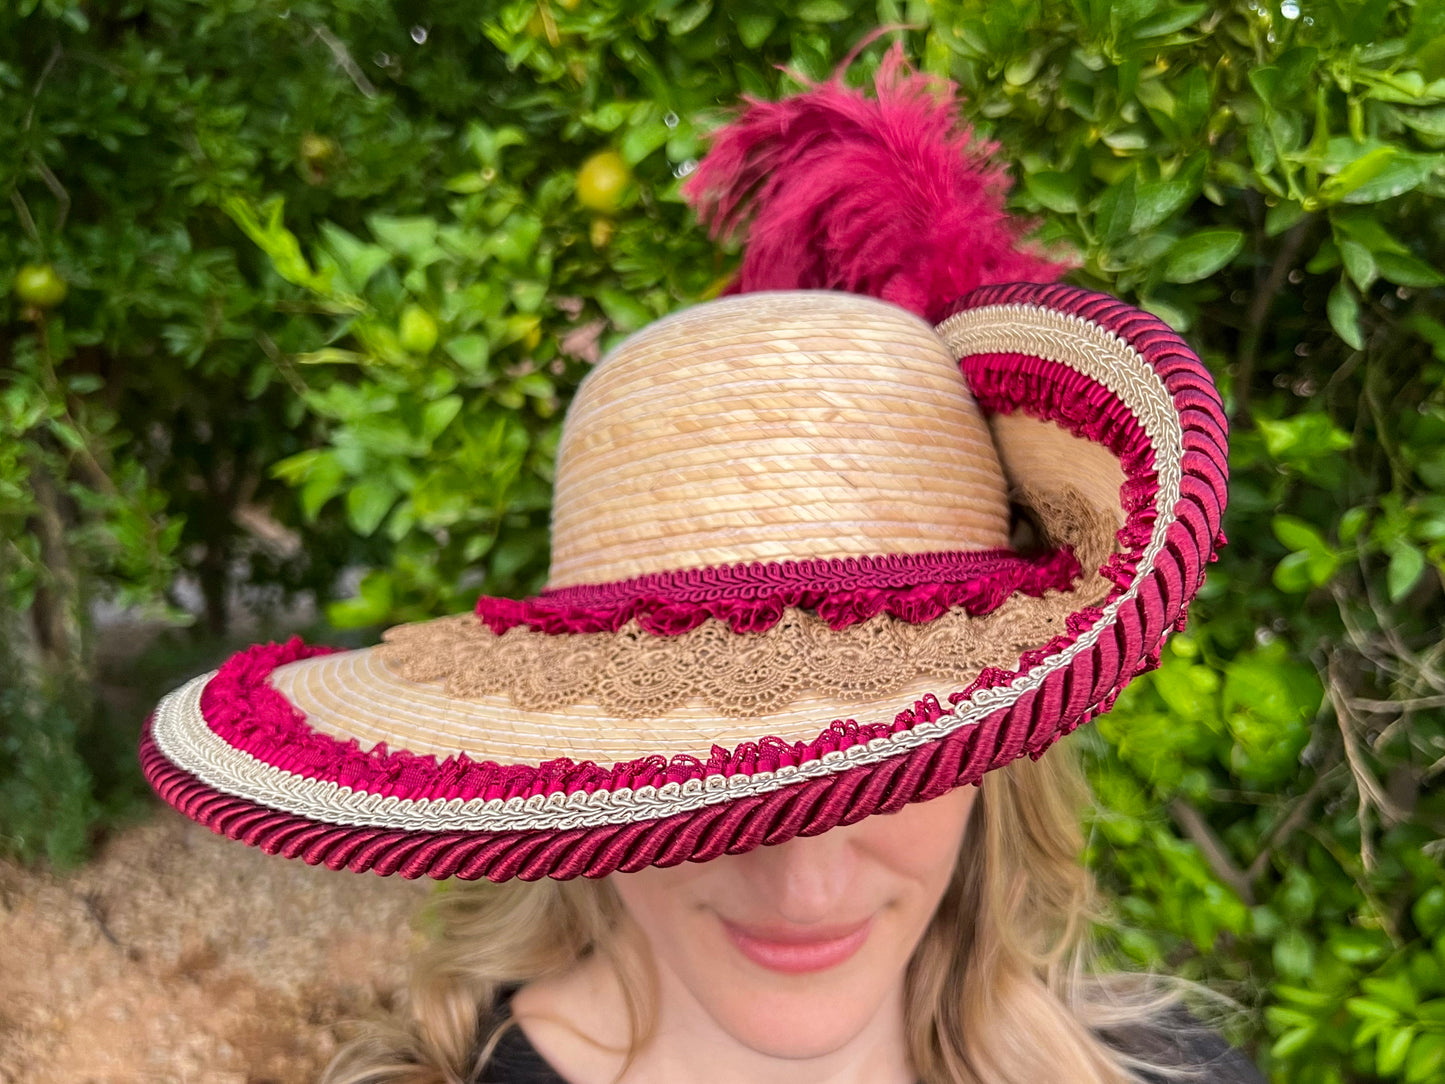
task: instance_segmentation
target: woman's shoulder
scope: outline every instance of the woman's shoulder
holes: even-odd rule
[[[1206,1081],[1210,1084],[1265,1084],[1265,1078],[1251,1060],[1241,1051],[1234,1047],[1218,1032],[1208,1027],[1187,1012],[1174,1011],[1154,1021],[1117,1030],[1100,1031],[1100,1038],[1118,1052],[1154,1067],[1155,1071],[1142,1071],[1140,1079],[1148,1084],[1172,1084],[1191,1080]]]

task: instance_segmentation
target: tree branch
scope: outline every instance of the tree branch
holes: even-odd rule
[[[1232,888],[1246,905],[1253,906],[1255,901],[1250,879],[1235,863],[1221,842],[1199,812],[1180,797],[1170,802],[1168,808],[1172,817],[1187,837],[1199,847],[1212,871],[1218,878]]]
[[[1236,427],[1249,419],[1250,387],[1265,326],[1275,298],[1282,288],[1317,217],[1314,213],[1307,213],[1286,232],[1264,284],[1256,293],[1246,315],[1234,380],[1235,411],[1230,423]]]

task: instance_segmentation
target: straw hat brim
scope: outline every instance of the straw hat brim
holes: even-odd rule
[[[152,785],[168,802],[221,833],[316,864],[438,877],[590,876],[747,850],[925,800],[1047,746],[1111,704],[1120,687],[1156,660],[1167,632],[1180,624],[1219,539],[1226,473],[1224,412],[1208,373],[1178,336],[1156,319],[1111,298],[1061,286],[988,287],[966,297],[938,327],[986,415],[1010,484],[1052,533],[1081,507],[1093,510],[1095,529],[1071,540],[1090,551],[1083,580],[1070,592],[1016,597],[978,621],[990,650],[876,696],[831,697],[802,690],[784,705],[748,718],[723,718],[706,703],[678,702],[660,717],[629,717],[589,703],[527,711],[506,695],[459,696],[442,681],[415,680],[382,648],[327,654],[295,643],[247,651],[166,697],[148,725],[141,756]]]

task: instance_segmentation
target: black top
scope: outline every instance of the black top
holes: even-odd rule
[[[1128,1036],[1106,1035],[1105,1039],[1116,1049],[1147,1059],[1156,1064],[1176,1066],[1196,1073],[1191,1079],[1216,1084],[1265,1084],[1264,1078],[1253,1063],[1216,1033],[1200,1027],[1185,1017],[1180,1017],[1180,1027],[1172,1028],[1166,1024],[1137,1031]],[[564,1080],[536,1050],[519,1027],[512,1026],[504,1033],[482,1078],[485,1084],[565,1084]],[[1168,1084],[1168,1078],[1151,1074],[1140,1079],[1143,1084]]]

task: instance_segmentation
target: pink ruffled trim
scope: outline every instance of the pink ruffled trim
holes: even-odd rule
[[[730,565],[652,574],[623,581],[558,589],[524,601],[484,596],[476,604],[477,616],[497,635],[521,624],[548,634],[615,632],[634,619],[647,633],[678,636],[712,618],[725,622],[735,634],[756,633],[773,627],[790,607],[813,611],[833,629],[842,629],[884,613],[914,624],[928,623],[957,606],[975,617],[992,611],[1017,592],[1037,598],[1047,591],[1068,589],[1081,573],[1078,562],[1066,548],[1032,561],[1004,549]]]
[[[323,779],[360,791],[411,800],[496,799],[661,785],[714,775],[752,774],[800,764],[952,713],[930,695],[899,714],[891,724],[861,725],[851,720],[836,721],[811,742],[789,742],[773,737],[727,749],[715,746],[706,762],[690,756],[651,756],[607,766],[561,758],[538,765],[477,761],[464,754],[445,758],[388,750],[384,742],[364,751],[354,738],[344,742],[308,727],[304,716],[268,680],[273,669],[293,661],[330,653],[335,649],[305,645],[295,637],[287,643],[254,646],[228,659],[201,693],[200,710],[209,728],[229,744],[272,766],[309,778]]]

